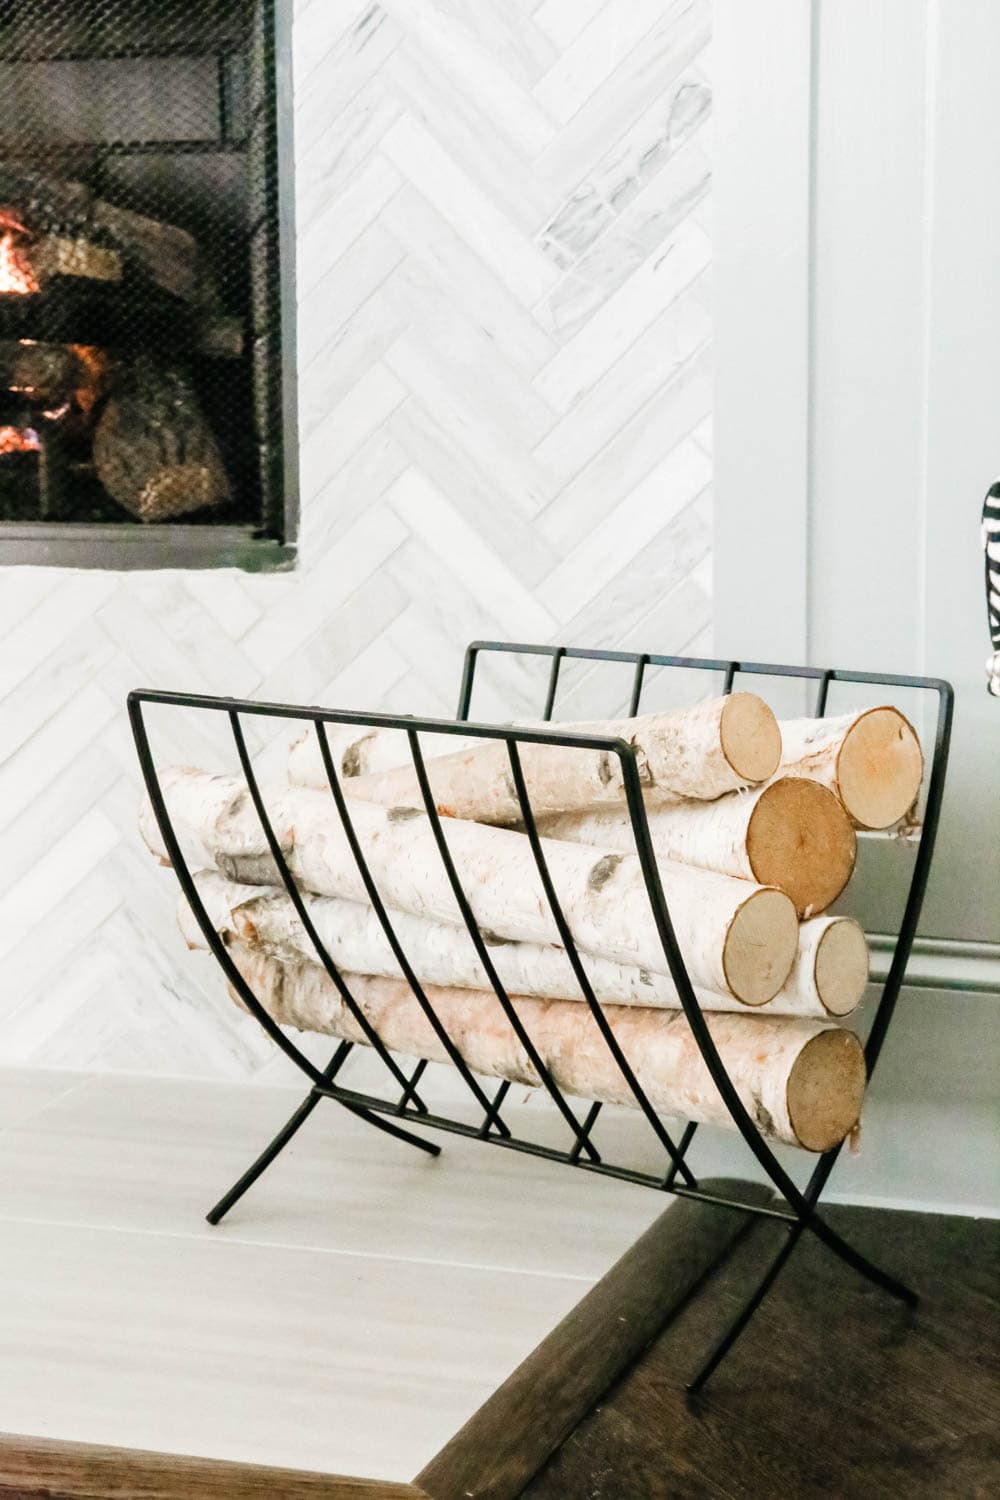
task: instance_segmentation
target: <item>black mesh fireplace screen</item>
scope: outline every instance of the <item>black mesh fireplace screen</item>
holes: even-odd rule
[[[282,357],[274,0],[0,0],[0,523],[30,522],[240,525],[280,538],[282,521]]]

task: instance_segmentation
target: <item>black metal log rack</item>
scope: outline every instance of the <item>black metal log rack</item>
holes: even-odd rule
[[[818,1212],[819,1200],[840,1154],[841,1145],[819,1156],[804,1188],[797,1186],[751,1118],[720,1059],[696,996],[672,924],[652,846],[634,747],[610,735],[573,731],[552,724],[565,663],[604,663],[629,676],[628,714],[639,714],[651,668],[717,674],[727,694],[738,676],[795,679],[816,690],[810,712],[824,717],[831,684],[852,684],[921,693],[936,709],[922,823],[893,953],[864,1048],[868,1079],[874,1071],[902,988],[930,871],[945,782],[953,705],[952,686],[932,678],[544,645],[478,641],[467,648],[455,720],[321,709],[175,692],[137,691],[129,695],[129,716],[146,788],[175,874],[215,960],[248,1011],[306,1078],[310,1089],[302,1103],[271,1143],[207,1216],[217,1224],[277,1157],[322,1100],[331,1100],[368,1123],[434,1156],[441,1147],[409,1127],[455,1134],[740,1212],[782,1220],[788,1232],[765,1275],[687,1386],[699,1391],[747,1325],[805,1232],[811,1233],[861,1275],[913,1308],[917,1293],[854,1249]],[[695,1122],[669,1127],[651,1106],[597,999],[552,882],[518,751],[524,744],[557,745],[607,753],[619,760],[634,839],[652,915],[669,970],[705,1064],[739,1134],[779,1195],[768,1204],[740,1202],[701,1189],[694,1167]],[[592,1136],[603,1104],[569,1099],[547,1070],[493,966],[486,938],[476,922],[432,794],[420,738],[425,734],[462,736],[503,742],[539,879],[585,1004],[662,1152],[663,1166],[657,1173],[605,1159]],[[271,1017],[237,968],[203,903],[171,820],[149,738],[145,711],[150,704],[198,711],[227,718],[243,775],[281,881],[322,965],[386,1071],[386,1095],[350,1089],[337,1080],[354,1044],[341,1041],[326,1066],[317,1066]],[[368,864],[325,733],[327,724],[397,729],[406,735],[423,803],[456,904],[495,997],[573,1138],[565,1150],[517,1135],[502,1114],[511,1083],[493,1089],[472,1073],[439,1019],[410,962]],[[427,1064],[390,1054],[351,993],[349,983],[322,944],[275,833],[247,743],[243,722],[257,715],[314,725],[332,799],[364,886],[402,973],[472,1098],[474,1121],[433,1111],[419,1090]],[[484,656],[496,654],[548,660],[540,727],[526,728],[471,722],[468,718],[478,666]]]

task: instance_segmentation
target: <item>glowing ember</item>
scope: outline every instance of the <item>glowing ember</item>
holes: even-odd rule
[[[21,428],[0,425],[0,456],[21,452],[38,452],[42,448],[37,432],[30,428]]]
[[[16,241],[15,231],[11,229],[0,236],[0,294],[36,294],[40,289],[30,266],[20,253]]]

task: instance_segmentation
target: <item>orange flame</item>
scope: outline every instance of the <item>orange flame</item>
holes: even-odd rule
[[[11,426],[0,426],[0,456],[20,452],[39,452],[42,447],[37,433],[31,428],[19,428]]]
[[[40,288],[31,268],[19,252],[15,239],[15,231],[10,229],[0,237],[0,294],[36,294]]]

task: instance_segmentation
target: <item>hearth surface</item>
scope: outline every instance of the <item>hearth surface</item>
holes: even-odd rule
[[[6,1292],[0,1312],[0,1374],[6,1430],[27,1435],[396,1480],[410,1480],[664,1208],[660,1196],[450,1139],[439,1161],[427,1161],[334,1108],[319,1111],[285,1157],[218,1230],[205,1225],[203,1213],[293,1108],[300,1093],[253,1085],[6,1070],[0,1073],[0,1270]]]

